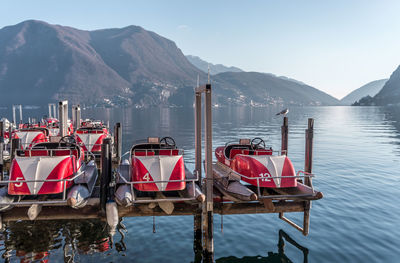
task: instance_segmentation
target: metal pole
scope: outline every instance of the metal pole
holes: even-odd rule
[[[283,125],[281,127],[281,134],[282,138],[281,147],[281,154],[283,154],[287,155],[288,151],[288,117],[285,116],[283,119]]]
[[[207,84],[205,92],[205,157],[205,165],[206,187],[206,215],[204,227],[205,251],[205,260],[207,261],[213,262],[214,253],[213,230],[213,182],[212,159],[212,112],[211,89],[211,84]]]

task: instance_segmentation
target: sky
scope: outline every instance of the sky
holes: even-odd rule
[[[30,19],[42,20],[52,24],[59,24],[88,30],[138,25],[174,41],[185,55],[195,55],[214,64],[220,63],[229,66],[235,66],[247,71],[255,71],[287,76],[302,81],[339,99],[370,81],[390,77],[391,73],[400,65],[400,0],[337,0],[333,1],[307,0],[251,0],[245,1],[225,0],[203,1],[177,0],[145,0],[141,1],[127,0],[71,0],[65,1],[43,0],[0,0],[0,28]]]

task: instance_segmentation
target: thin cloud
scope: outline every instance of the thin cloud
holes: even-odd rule
[[[181,24],[183,25],[178,25],[177,28],[178,30],[185,31],[189,31],[192,29],[187,25]]]

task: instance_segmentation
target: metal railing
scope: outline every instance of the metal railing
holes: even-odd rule
[[[196,178],[191,179],[173,180],[167,180],[145,181],[137,181],[133,182],[131,181],[127,181],[124,176],[123,177],[119,171],[117,171],[117,174],[120,180],[122,180],[124,184],[129,184],[130,186],[131,195],[133,196],[134,190],[134,185],[136,184],[140,184],[161,183],[174,183],[185,182],[191,183],[193,188],[192,197],[186,198],[182,197],[174,198],[157,199],[139,200],[135,200],[134,199],[133,204],[138,203],[145,203],[160,202],[173,201],[171,202],[187,201],[191,201],[196,200],[196,196],[195,195],[196,193],[195,182],[199,181],[199,177],[196,173]]]
[[[271,195],[265,196],[261,194],[261,191],[260,180],[270,179],[295,178],[297,179],[302,178],[312,178],[316,176],[314,174],[299,170],[296,174],[295,176],[270,176],[266,177],[262,176],[255,177],[251,177],[243,175],[220,163],[217,163],[220,167],[234,175],[242,180],[242,178],[244,178],[250,180],[256,180],[257,184],[257,194],[259,199],[270,199],[281,198],[283,199],[293,197],[306,197],[311,195],[309,194],[287,195]],[[312,196],[313,194],[314,196],[315,192],[313,185],[310,186],[310,187],[312,191]],[[299,175],[302,174],[304,175]]]
[[[5,184],[15,183],[15,184],[35,182],[63,182],[63,184],[62,199],[58,199],[49,201],[34,200],[30,201],[31,200],[20,201],[12,203],[1,203],[0,201],[0,206],[8,205],[21,206],[36,204],[65,204],[66,202],[67,183],[73,181],[81,176],[85,174],[84,170],[74,174],[71,178],[61,179],[56,179],[34,180],[6,180],[0,181],[0,185]]]

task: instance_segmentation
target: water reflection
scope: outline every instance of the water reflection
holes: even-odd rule
[[[268,251],[267,256],[247,256],[239,258],[233,256],[225,257],[220,258],[216,260],[216,263],[223,263],[227,262],[232,263],[251,263],[255,262],[274,263],[282,263],[286,262],[288,263],[293,262],[285,253],[285,245],[286,245],[285,241],[293,246],[299,250],[303,253],[303,262],[306,263],[308,262],[308,255],[309,249],[301,245],[291,238],[287,233],[282,230],[279,230],[278,248],[278,252]]]
[[[6,262],[14,261],[13,259],[17,258],[22,262],[47,262],[52,255],[60,258],[59,252],[63,253],[64,262],[75,262],[77,257],[84,255],[108,252],[112,247],[112,241],[108,235],[105,223],[99,220],[73,221],[60,220],[62,221],[38,221],[34,222],[26,221],[19,221],[8,224],[1,237],[3,241],[2,256]],[[123,238],[118,244],[118,250],[122,250]]]

